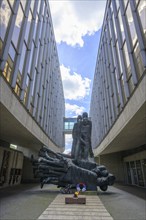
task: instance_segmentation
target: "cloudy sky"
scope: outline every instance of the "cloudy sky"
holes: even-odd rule
[[[105,8],[106,0],[49,0],[54,29],[57,45],[59,58],[65,98],[66,108],[65,117],[74,117],[81,113],[85,111],[89,113],[90,102],[92,83],[93,78],[94,74],[95,66],[99,43],[101,30]],[[70,135],[66,139],[66,149],[70,148],[71,140],[72,142]]]

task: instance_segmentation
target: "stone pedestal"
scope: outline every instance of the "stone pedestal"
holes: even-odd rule
[[[73,198],[71,197],[66,197],[65,200],[65,204],[86,204],[86,198],[84,197]]]

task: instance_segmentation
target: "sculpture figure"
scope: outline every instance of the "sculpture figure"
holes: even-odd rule
[[[88,113],[84,112],[82,115],[82,117],[79,115],[77,119],[77,123],[74,124],[72,135],[73,137],[73,141],[71,154],[72,158],[79,160],[83,160],[82,159],[86,160],[90,160],[90,158],[94,158],[94,157],[91,144],[91,137],[92,123],[88,118]]]
[[[77,159],[77,155],[78,155],[80,140],[79,142],[80,136],[81,124],[82,116],[80,115],[78,115],[77,120],[78,121],[74,124],[72,132],[72,136],[73,140],[72,145],[71,154],[72,158],[73,158]]]
[[[91,143],[91,136],[92,126],[92,122],[88,119],[88,115],[85,111],[82,116],[81,128],[80,145],[81,145],[80,149],[81,153],[81,159],[88,160],[90,159],[88,158],[93,158],[93,153]]]
[[[109,185],[113,185],[115,180],[115,179],[114,175],[110,174],[103,165],[98,165],[97,163],[84,160],[79,161],[77,160],[72,159],[68,156],[64,154],[59,153],[55,153],[46,147],[44,146],[39,152],[39,158],[37,159],[32,159],[33,168],[35,177],[40,178],[41,188],[42,188],[44,184],[54,184],[58,186],[58,187],[62,187],[61,191],[62,193],[66,192],[66,193],[70,192],[70,188],[75,188],[78,183],[80,182],[84,182],[87,188],[87,190],[97,190],[97,186],[99,186],[103,191],[107,190],[108,186]]]
[[[92,122],[88,119],[88,115],[85,111],[82,116],[78,116],[77,122],[74,126],[73,131],[73,140],[71,156],[59,153],[56,153],[46,147],[42,147],[39,152],[38,159],[32,159],[33,168],[35,177],[40,177],[41,187],[42,188],[44,184],[54,184],[58,186],[58,187],[62,187],[61,192],[64,193],[69,193],[71,189],[77,187],[75,186],[81,182],[86,185],[87,190],[97,190],[97,186],[99,186],[101,190],[106,191],[109,185],[114,185],[115,177],[107,171],[106,167],[102,165],[99,165],[90,159],[94,159],[91,143],[91,136]]]

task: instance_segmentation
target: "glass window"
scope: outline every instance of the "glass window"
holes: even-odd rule
[[[25,0],[21,0],[21,4],[24,11],[26,6],[27,1]]]
[[[112,18],[113,22],[114,29],[116,40],[117,38],[117,32],[115,22],[114,16],[112,16],[113,20]]]
[[[129,55],[126,42],[125,41],[123,48],[124,53],[125,57],[126,65],[127,63],[127,68],[128,68],[130,64]]]
[[[28,87],[30,80],[30,78],[28,74],[27,73],[26,84],[27,88]]]
[[[115,51],[113,45],[111,45],[112,52],[114,64],[114,67],[116,67],[116,62],[115,55]]]
[[[130,89],[130,93],[132,93],[135,87],[132,79],[132,76],[131,76],[128,81],[129,89]]]
[[[3,43],[1,39],[0,40],[0,58],[2,55],[2,51]]]
[[[14,48],[13,44],[10,44],[9,53],[10,56],[13,61],[14,61],[16,53],[16,52]]]
[[[133,44],[133,46],[134,46],[137,39],[137,35],[136,32],[133,18],[131,9],[130,4],[129,2],[126,12],[127,18],[129,26],[130,31]]]
[[[26,104],[28,93],[28,87],[27,87],[24,92],[24,98],[23,103]]]
[[[40,50],[40,41],[39,41],[37,50],[36,51],[37,55],[36,56],[36,60],[35,64],[37,64],[38,60],[38,58]]]
[[[146,33],[146,1],[142,1],[142,0],[139,2],[138,9],[138,10],[140,18],[144,33]]]
[[[123,23],[121,14],[121,10],[118,14],[119,21],[121,33],[122,35],[122,39],[124,43],[125,37],[125,35]]]
[[[36,73],[37,75],[36,70],[35,68],[35,70],[34,77],[32,81],[32,93],[31,93],[33,97],[34,90],[34,87],[36,79]]]
[[[11,14],[12,13],[8,3],[7,1],[3,0],[1,4],[0,11],[0,30],[1,28],[0,33],[0,37],[2,40],[3,41],[4,41],[6,33],[6,32],[9,22]]]
[[[43,29],[43,20],[42,18],[40,26],[40,30],[38,34],[39,34],[39,39],[41,39],[41,37]]]
[[[122,66],[120,53],[119,46],[117,43],[116,46],[118,53],[118,57],[120,68],[120,76],[123,71],[122,70]]]
[[[34,49],[34,43],[32,43],[31,51],[30,54],[31,52],[30,56],[28,68],[28,72],[30,75],[30,71],[32,62],[33,53]]]
[[[16,48],[17,48],[19,36],[22,22],[24,14],[23,13],[21,6],[19,4],[19,7],[17,15],[14,29],[12,37],[12,40]]]
[[[66,123],[64,125],[66,130],[67,130],[69,126],[68,127],[68,122],[64,122]]]
[[[75,123],[71,122],[69,124],[69,129],[73,129],[74,124]]]
[[[13,7],[15,0],[9,0],[9,2],[11,5]]]
[[[31,3],[30,7],[33,13],[33,11],[35,1],[33,0],[31,2]]]
[[[44,18],[44,13],[46,5],[45,4],[45,0],[44,2],[42,11],[42,15]]]
[[[38,14],[40,10],[40,6],[41,0],[38,0],[38,5],[37,10]]]
[[[134,54],[136,62],[137,74],[139,79],[141,77],[144,71],[144,68],[141,55],[138,41],[134,49]]]
[[[26,51],[26,47],[25,43],[23,43],[22,52],[20,60],[19,69],[21,75],[22,73],[22,72],[24,64],[25,57]]]
[[[124,1],[125,9],[127,5],[129,0],[124,0]]]
[[[119,8],[119,0],[116,0],[117,11]]]
[[[28,42],[28,38],[30,30],[31,23],[32,17],[31,11],[29,11],[29,14],[27,24],[25,34],[25,38],[24,36],[26,43]]]
[[[136,4],[136,6],[137,6],[140,0],[135,0]]]
[[[35,41],[35,37],[38,24],[38,13],[36,16],[35,25],[34,29],[33,38]],[[38,33],[37,32],[37,34],[38,34]]]
[[[5,67],[3,73],[4,76],[9,83],[11,78],[12,69],[9,63],[7,62],[6,61]]]
[[[21,80],[21,76],[19,72],[18,74],[16,83],[15,90],[14,90],[17,95],[19,96],[20,94],[21,88],[20,90]]]

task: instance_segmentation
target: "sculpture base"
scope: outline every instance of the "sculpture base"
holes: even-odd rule
[[[65,200],[65,204],[86,204],[86,198],[84,197],[73,198],[71,197],[66,197]]]

